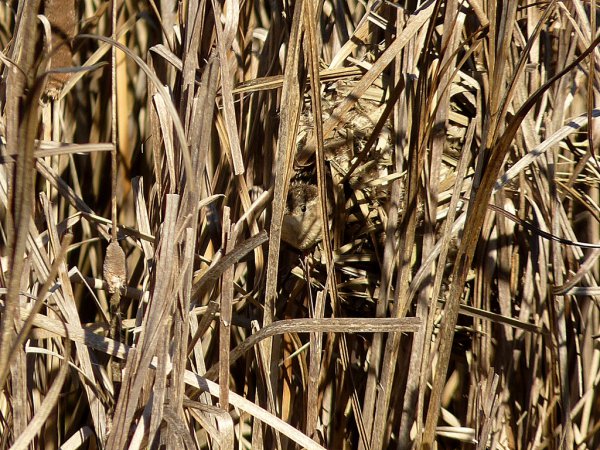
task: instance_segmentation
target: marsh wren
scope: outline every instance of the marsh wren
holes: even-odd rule
[[[319,204],[318,187],[314,184],[303,182],[292,182],[289,190],[285,212],[282,227],[282,240],[300,250],[305,250],[312,247],[321,240],[321,228],[322,222]]]

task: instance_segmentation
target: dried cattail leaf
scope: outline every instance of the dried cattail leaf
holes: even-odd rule
[[[117,241],[112,241],[107,248],[106,254],[103,267],[103,276],[108,285],[108,289],[110,293],[115,293],[120,291],[120,289],[124,287],[126,283],[126,267],[125,254]]]

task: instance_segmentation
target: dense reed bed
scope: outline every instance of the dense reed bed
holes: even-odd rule
[[[599,223],[598,18],[596,2],[514,0],[343,1],[133,0],[14,0],[0,3],[0,138],[0,448],[74,448],[431,449],[599,449],[600,399]]]

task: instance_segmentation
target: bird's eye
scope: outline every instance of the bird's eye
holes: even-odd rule
[[[306,212],[306,205],[301,205],[301,206],[300,208],[303,213]]]

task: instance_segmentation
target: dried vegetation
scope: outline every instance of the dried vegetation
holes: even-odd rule
[[[599,171],[597,7],[594,2],[514,0],[344,1],[134,0],[14,0],[0,3],[1,84],[0,229],[0,448],[260,448],[591,449],[600,448],[599,255],[600,221]]]

